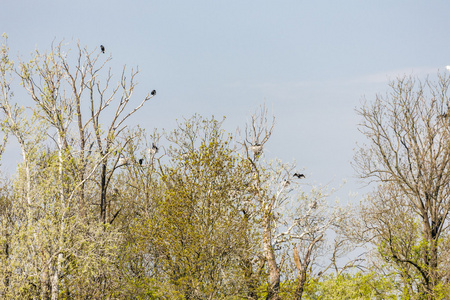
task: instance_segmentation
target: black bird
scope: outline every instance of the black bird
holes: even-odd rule
[[[292,176],[297,177],[300,178],[298,179],[305,178],[305,175],[304,174],[294,173],[295,174]]]
[[[140,160],[139,158],[139,163],[142,167],[143,161],[145,159],[142,158]]]
[[[105,47],[102,45],[100,45],[101,52],[104,53],[105,53]]]
[[[156,90],[152,90],[151,95],[154,96],[156,95]]]

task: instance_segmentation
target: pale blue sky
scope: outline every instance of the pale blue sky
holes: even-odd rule
[[[228,117],[226,127],[230,130],[243,125],[252,110],[265,102],[278,119],[272,140],[267,146],[266,156],[281,158],[286,161],[296,160],[300,168],[305,166],[308,182],[326,183],[334,179],[337,183],[344,178],[351,180],[354,173],[350,165],[356,141],[362,139],[356,129],[358,118],[354,111],[364,94],[370,101],[377,92],[385,93],[388,80],[404,74],[415,74],[422,77],[450,65],[450,2],[446,1],[239,1],[50,1],[12,1],[0,0],[0,31],[9,34],[9,44],[13,54],[19,53],[25,57],[34,49],[48,50],[53,40],[79,41],[91,49],[104,45],[113,58],[112,66],[118,74],[122,65],[139,66],[142,71],[139,78],[138,96],[156,88],[158,96],[137,115],[137,122],[151,131],[154,127],[170,129],[175,126],[175,120],[197,113],[204,116]],[[351,182],[346,190],[356,188]]]

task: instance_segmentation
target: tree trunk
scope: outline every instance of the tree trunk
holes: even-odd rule
[[[107,166],[105,160],[102,164],[101,184],[101,193],[100,212],[100,218],[101,220],[105,225],[106,221],[106,208],[107,204],[106,199],[106,193],[107,189],[106,185],[107,185],[106,181],[107,173]]]
[[[295,294],[295,299],[301,300],[303,294],[304,288],[307,278],[306,274],[311,261],[310,258],[313,250],[317,242],[321,241],[324,235],[323,233],[311,241],[304,257],[303,264],[299,256],[297,247],[294,250],[294,254],[293,256],[295,264],[297,268],[298,274],[298,283]]]
[[[258,298],[257,291],[257,286],[255,286],[255,275],[253,271],[253,266],[252,262],[248,259],[245,259],[243,263],[244,269],[244,273],[247,291],[247,299],[252,300],[257,300]]]
[[[297,268],[298,276],[298,281],[295,293],[295,299],[297,300],[301,300],[303,294],[304,286],[306,279],[306,268],[303,267],[300,260],[297,248],[295,248],[293,258],[294,258],[294,262]]]
[[[51,296],[51,300],[57,300],[59,296],[59,269],[56,265],[54,272],[54,273],[51,279],[51,289],[52,291]],[[58,262],[57,263],[58,265]]]
[[[439,224],[437,221],[437,216],[424,207],[422,207],[421,211],[423,230],[422,239],[428,241],[422,253],[424,268],[422,275],[424,283],[420,292],[423,296],[423,299],[433,299],[434,289],[439,282],[438,275],[438,245],[437,245],[439,237]],[[432,207],[430,197],[426,194],[426,203]]]
[[[304,291],[304,287],[306,279],[306,272],[302,272],[301,277],[300,275],[299,280],[296,288],[295,295],[295,299],[297,300],[301,300]]]
[[[426,264],[426,268],[427,278],[425,278],[427,291],[426,290],[427,299],[432,299],[433,297],[434,290],[439,281],[438,278],[438,255],[437,251],[438,247],[437,245],[439,237],[433,225],[435,225],[433,221],[431,226],[430,226],[428,218],[424,218],[423,222],[424,228],[424,237],[428,243],[427,248],[423,255],[424,255],[424,260]]]
[[[272,221],[269,213],[265,218],[263,242],[264,250],[264,254],[268,265],[269,273],[269,281],[268,292],[266,300],[276,300],[280,299],[279,297],[280,281],[280,274],[279,269],[277,265],[276,259],[273,247],[272,246],[271,227],[270,222]]]
[[[48,269],[46,269],[42,271],[41,276],[41,293],[40,298],[44,300],[49,299],[49,282]]]

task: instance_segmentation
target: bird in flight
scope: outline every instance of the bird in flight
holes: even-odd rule
[[[292,176],[297,177],[300,178],[298,179],[305,178],[305,175],[304,174],[294,173],[295,174]]]
[[[152,90],[151,95],[154,96],[156,95],[156,90]]]
[[[105,53],[105,47],[102,45],[100,45],[101,52],[104,53]]]

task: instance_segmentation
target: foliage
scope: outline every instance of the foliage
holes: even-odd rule
[[[394,102],[379,98],[373,106],[364,106],[359,113],[366,119],[362,129],[372,144],[360,150],[357,162],[363,177],[379,180],[380,185],[361,208],[358,220],[351,215],[352,210],[329,201],[334,191],[327,186],[310,186],[294,164],[277,160],[267,161],[264,152],[273,132],[274,124],[264,107],[253,114],[244,131],[233,135],[222,130],[223,120],[194,116],[181,122],[170,132],[156,130],[150,134],[140,126],[129,128],[128,122],[136,111],[149,104],[156,93],[150,93],[130,108],[139,71],[123,69],[115,85],[108,65],[112,58],[77,45],[75,50],[58,43],[47,53],[35,51],[30,60],[14,62],[10,57],[5,36],[0,64],[1,156],[11,139],[19,146],[21,159],[13,176],[3,178],[0,185],[0,298],[5,299],[349,299],[445,298],[448,292],[450,240],[446,229],[448,212],[447,159],[448,149],[447,114],[443,109],[446,98],[447,78],[441,80],[442,93],[435,87],[430,90],[438,101],[424,102],[422,92],[414,93],[412,81],[401,81],[394,88]],[[345,256],[353,241],[372,243],[377,252],[370,257],[375,262],[366,273],[348,273],[348,269],[357,265],[358,259],[339,267],[338,260]],[[19,82],[30,105],[23,106],[12,91],[17,89]]]
[[[333,275],[327,275],[320,281],[315,281],[305,294],[304,299],[322,299],[326,300],[330,299],[399,299],[399,297],[395,295],[395,288],[389,277],[381,277],[381,278],[373,273],[368,273],[364,274],[359,272],[354,274],[347,273],[341,274],[337,276]]]

